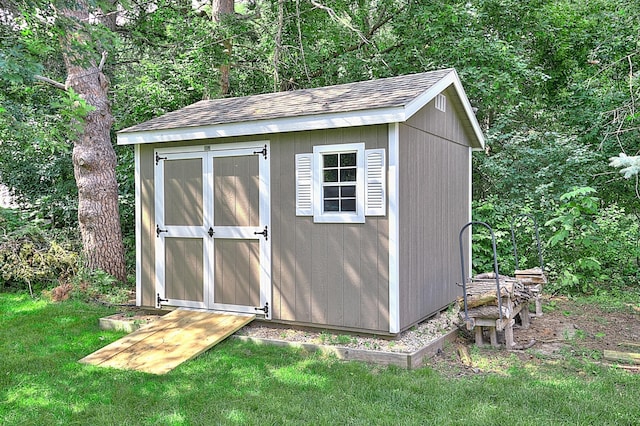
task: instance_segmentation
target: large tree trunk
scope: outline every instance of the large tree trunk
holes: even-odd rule
[[[98,66],[95,50],[73,48],[74,42],[88,45],[90,38],[83,30],[83,23],[89,22],[89,7],[83,2],[78,2],[79,9],[73,10],[63,9],[63,15],[79,22],[75,30],[70,32],[62,43],[67,74],[66,87],[72,89],[94,108],[84,119],[83,128],[74,142],[73,157],[74,173],[78,190],[78,219],[86,265],[92,269],[101,269],[123,282],[126,280],[126,269],[120,222],[118,196],[118,186],[116,178],[116,155],[111,142],[110,132],[113,121],[110,104],[108,99],[109,81],[102,71],[102,62]]]
[[[78,190],[78,218],[84,253],[87,266],[92,269],[100,268],[122,281],[126,281],[126,271],[119,214],[118,187],[116,176],[116,155],[111,143],[110,132],[113,120],[107,95],[109,86],[108,78],[95,66],[87,68],[71,67],[68,71],[67,84],[83,97],[88,104],[96,108],[86,116],[84,129],[74,144],[73,155],[74,173]]]
[[[220,65],[218,69],[220,73],[220,87],[221,95],[224,97],[230,95],[230,83],[229,79],[230,73],[230,66],[233,44],[231,39],[227,39],[222,42],[229,62]],[[221,22],[225,15],[233,14],[235,11],[235,0],[212,0],[212,20],[217,23]]]

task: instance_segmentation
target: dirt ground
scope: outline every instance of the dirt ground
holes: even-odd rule
[[[461,332],[456,344],[449,348],[450,354],[445,353],[428,363],[439,370],[457,371],[457,374],[478,373],[481,369],[464,359],[464,352],[477,351],[485,358],[492,359],[496,365],[500,365],[502,360],[515,356],[526,362],[540,362],[540,360],[571,357],[577,357],[596,362],[617,363],[603,359],[604,350],[640,353],[640,306],[628,304],[611,308],[578,302],[564,297],[547,297],[543,303],[543,316],[533,317],[529,329],[524,329],[517,325],[514,329],[514,338],[517,346],[527,346],[533,344],[530,348],[523,350],[504,350],[504,336],[499,332],[499,341],[503,345],[501,349],[475,347],[472,333]],[[640,372],[637,368],[631,367],[630,371]],[[460,371],[460,366],[468,367]]]

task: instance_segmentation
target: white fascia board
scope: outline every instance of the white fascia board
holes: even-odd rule
[[[457,73],[454,69],[444,77],[421,95],[405,106],[405,120],[412,116],[448,87],[453,84],[456,91],[471,125],[480,145],[480,148],[474,148],[478,150],[484,149],[485,143],[485,139],[472,107],[467,96]]]
[[[353,127],[358,126],[393,123],[405,121],[405,107],[394,107],[362,111],[353,111],[349,112],[310,116],[291,117],[269,120],[223,124],[209,126],[193,127],[124,133],[117,133],[117,145],[125,145],[220,138],[225,137],[269,134],[298,131]]]

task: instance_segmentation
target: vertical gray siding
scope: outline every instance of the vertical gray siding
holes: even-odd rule
[[[448,96],[446,112],[437,111],[431,103],[400,127],[399,191],[399,250],[400,328],[404,329],[436,312],[453,301],[460,291],[456,284],[460,279],[460,267],[458,237],[461,227],[467,223],[470,209],[469,200],[469,140],[458,118],[454,101]]]
[[[272,228],[269,233],[272,240],[272,316],[274,320],[296,322],[319,326],[352,328],[384,333],[389,329],[389,286],[388,217],[367,217],[365,224],[314,224],[312,217],[299,217],[295,215],[295,153],[312,153],[314,145],[365,142],[366,149],[385,148],[388,156],[387,125],[272,135],[252,138],[233,138],[195,143],[171,143],[141,146],[142,241],[142,306],[155,306],[155,260],[154,186],[153,182],[154,170],[153,150],[157,147],[237,142],[249,140],[267,139],[271,140],[271,214]]]
[[[273,243],[273,319],[299,322],[317,325],[362,329],[373,331],[388,332],[389,324],[388,299],[388,217],[367,217],[365,224],[313,224],[313,217],[299,217],[295,215],[295,153],[311,153],[315,145],[364,142],[367,149],[376,148],[387,148],[387,126],[370,126],[346,129],[337,129],[277,135],[272,136],[272,174],[271,179]]]

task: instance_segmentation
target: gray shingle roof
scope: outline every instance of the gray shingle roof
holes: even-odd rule
[[[451,68],[435,71],[318,88],[264,94],[244,97],[207,100],[201,101],[186,107],[123,130],[118,133],[128,133],[208,126],[292,117],[309,116],[404,106],[422,94],[444,77],[453,71]]]

